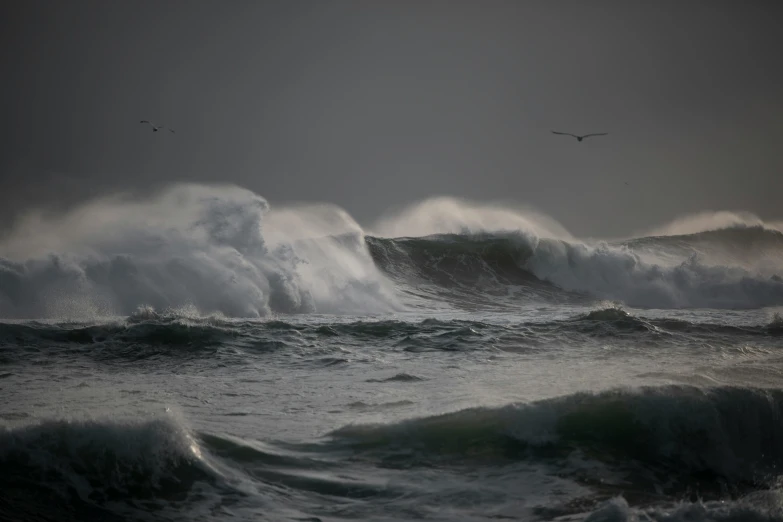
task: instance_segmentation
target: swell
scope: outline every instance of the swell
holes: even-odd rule
[[[763,498],[763,492],[778,485],[780,466],[783,462],[783,391],[734,388],[701,389],[690,387],[662,387],[575,394],[526,404],[512,404],[498,408],[477,408],[383,425],[351,425],[334,431],[320,443],[266,443],[207,433],[192,434],[173,419],[99,420],[78,421],[50,420],[0,431],[0,488],[0,520],[186,520],[214,517],[228,508],[239,517],[249,508],[248,518],[286,519],[296,509],[329,512],[325,505],[337,499],[336,514],[349,502],[380,499],[393,510],[395,501],[422,493],[404,481],[372,480],[372,467],[399,468],[409,473],[425,468],[425,475],[481,471],[508,480],[532,468],[585,484],[600,498],[622,494],[636,505],[691,495],[702,500],[744,498],[740,503],[678,505],[675,520],[742,520],[742,507]],[[609,520],[635,520],[626,500],[619,500],[596,511]],[[246,493],[232,485],[238,478],[253,480]],[[649,511],[653,520],[670,520],[663,512]],[[736,514],[735,518],[719,516],[722,510]]]
[[[0,520],[78,521],[167,520],[203,520],[230,516],[258,520],[289,520],[301,506],[296,503],[298,498],[307,506],[307,495],[314,495],[320,503],[334,497],[355,498],[399,496],[399,492],[385,484],[373,485],[345,478],[343,466],[277,445],[238,439],[224,434],[192,433],[173,418],[119,420],[47,420],[0,431],[0,465],[3,471],[0,481]]]
[[[209,359],[222,364],[245,364],[249,358],[295,351],[317,358],[332,353],[343,353],[343,347],[359,350],[448,351],[500,350],[508,351],[546,350],[549,345],[584,347],[589,340],[615,338],[631,345],[650,346],[704,344],[733,347],[748,342],[775,348],[783,332],[783,320],[777,315],[768,324],[736,325],[693,322],[671,317],[651,318],[633,315],[620,308],[610,307],[579,314],[562,320],[496,324],[481,321],[458,319],[426,319],[418,321],[380,320],[302,324],[279,320],[261,321],[239,321],[213,317],[209,318],[182,317],[175,315],[141,319],[135,316],[125,320],[97,324],[22,322],[0,324],[0,345],[6,362],[28,363],[36,358],[86,356],[105,363],[144,362],[179,364],[186,359]]]
[[[591,474],[595,466],[579,464],[584,461],[598,461],[620,475],[626,488],[642,491],[656,491],[675,495],[695,490],[707,496],[741,494],[775,485],[783,462],[783,390],[761,390],[729,387],[706,389],[683,386],[660,387],[575,394],[526,404],[513,404],[498,408],[475,408],[383,425],[350,425],[332,432],[324,450],[337,451],[350,450],[357,457],[390,467],[468,466],[500,464],[510,461],[530,460],[545,462],[582,481],[600,483],[600,477]]]

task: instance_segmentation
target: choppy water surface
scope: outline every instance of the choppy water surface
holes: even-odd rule
[[[782,233],[761,223],[742,223],[694,234],[645,237],[615,242],[583,242],[530,227],[489,233],[463,222],[432,235],[389,238],[367,235],[335,209],[270,211],[262,199],[243,190],[180,186],[152,201],[111,202],[114,221],[94,223],[107,210],[100,202],[62,219],[36,235],[23,227],[0,244],[0,465],[0,518],[7,520],[549,520],[782,521],[783,409]]]

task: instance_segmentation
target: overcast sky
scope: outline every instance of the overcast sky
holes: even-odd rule
[[[748,210],[768,219],[783,219],[783,30],[783,2],[699,1],[363,1],[197,1],[15,0],[0,6],[0,113],[3,117],[0,157],[0,214],[5,219],[29,206],[65,204],[108,191],[143,188],[166,181],[233,182],[259,193],[274,205],[290,201],[327,201],[343,207],[361,223],[370,223],[382,210],[442,194],[482,201],[503,200],[535,206],[577,234],[621,235],[702,210]],[[610,133],[581,142],[549,133],[553,130]],[[139,119],[150,119],[175,128],[176,134],[151,132]]]

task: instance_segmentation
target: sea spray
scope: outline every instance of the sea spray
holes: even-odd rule
[[[382,278],[374,269],[361,240],[348,247],[327,237],[314,237],[301,225],[296,244],[272,228],[273,243],[267,243],[265,219],[270,210],[265,199],[238,187],[212,187],[197,185],[177,185],[149,199],[116,197],[92,201],[60,217],[30,214],[0,244],[0,314],[4,317],[53,317],[72,319],[108,315],[128,315],[145,305],[157,310],[192,306],[204,314],[217,312],[233,317],[260,317],[275,313],[328,312],[390,310],[395,306],[389,293],[384,290]],[[306,226],[309,217],[300,212],[300,224]],[[323,230],[323,220],[311,223]]]

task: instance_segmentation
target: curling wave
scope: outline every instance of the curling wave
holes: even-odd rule
[[[471,287],[495,295],[503,295],[511,285],[524,289],[513,297],[573,300],[579,295],[621,302],[629,306],[644,308],[708,308],[739,309],[783,305],[783,281],[779,264],[783,250],[783,233],[754,227],[705,233],[690,237],[646,238],[614,244],[604,242],[595,244],[538,237],[519,233],[426,236],[422,238],[367,239],[370,250],[377,265],[396,280],[424,281],[440,287],[456,288]],[[762,251],[767,262],[764,267],[747,267],[747,259],[760,260]]]

